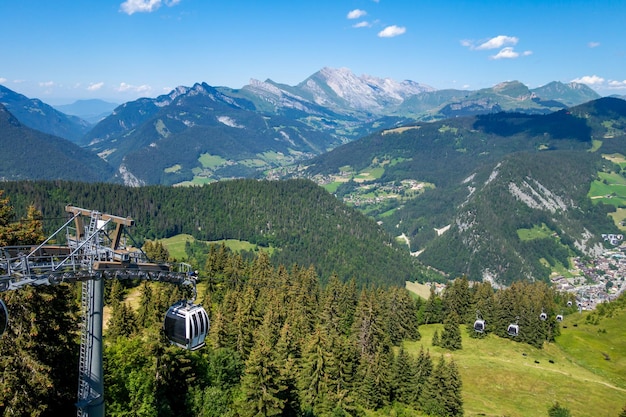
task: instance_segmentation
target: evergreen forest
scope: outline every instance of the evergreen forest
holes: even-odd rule
[[[442,294],[432,289],[428,299],[415,298],[402,286],[359,283],[356,279],[342,280],[333,272],[323,281],[314,266],[273,264],[264,251],[249,257],[230,250],[223,244],[206,245],[201,262],[194,258],[200,249],[188,247],[189,259],[198,266],[197,302],[203,304],[212,322],[206,346],[192,353],[169,344],[162,331],[163,313],[175,302],[186,296],[179,287],[164,283],[111,280],[106,282],[107,310],[104,357],[106,415],[113,416],[335,416],[400,415],[464,416],[463,384],[457,364],[451,355],[432,355],[428,349],[409,353],[404,344],[421,339],[420,326],[442,322],[444,326],[431,343],[450,352],[462,349],[462,330],[474,338],[499,337],[539,348],[559,335],[559,322],[554,318],[557,311],[574,312],[567,307],[572,296],[556,292],[543,283],[520,282],[495,292],[489,283],[471,284],[464,276],[450,282]],[[31,287],[2,293],[12,319],[7,331],[0,339],[0,411],[4,415],[52,416],[73,414],[77,380],[79,287],[73,283],[53,286]],[[44,239],[42,214],[31,205],[25,216],[14,221],[14,211],[9,199],[0,194],[0,245],[38,243]],[[169,252],[159,242],[146,239],[142,248],[154,260],[169,260]],[[507,326],[514,321],[522,330],[516,337],[507,334]],[[479,316],[486,324],[481,334],[472,328]],[[569,411],[556,404],[549,411]],[[550,319],[541,320],[544,311]]]

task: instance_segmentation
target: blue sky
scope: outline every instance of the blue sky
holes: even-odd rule
[[[64,104],[78,99],[99,98],[119,103],[142,97],[155,97],[181,85],[190,86],[198,82],[241,89],[251,78],[295,85],[324,67],[348,68],[358,75],[364,74],[401,81],[407,79],[438,88],[479,89],[510,80],[518,80],[533,88],[555,81],[583,81],[603,95],[626,94],[626,1],[517,1],[495,0],[475,1],[417,0],[268,0],[264,1],[222,0],[1,0],[0,5],[0,84],[31,98],[38,98],[50,104]]]

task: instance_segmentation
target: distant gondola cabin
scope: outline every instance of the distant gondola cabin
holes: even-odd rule
[[[512,324],[514,323],[508,325],[507,331],[508,335],[514,337],[518,336],[519,332],[519,325],[517,324]]]
[[[474,323],[474,330],[479,333],[483,333],[485,330],[485,321],[481,319],[476,319]]]
[[[170,342],[180,347],[190,350],[195,350],[205,346],[205,339],[208,333],[210,325],[208,315],[202,306],[189,303],[184,300],[175,304],[169,308],[166,314],[164,322],[164,330],[166,335]]]

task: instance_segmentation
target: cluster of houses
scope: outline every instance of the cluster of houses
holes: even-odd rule
[[[621,251],[611,250],[594,259],[584,261],[580,258],[574,258],[573,277],[568,278],[557,276],[551,279],[553,286],[558,290],[574,293],[582,308],[588,310],[594,309],[597,304],[613,300],[626,290],[626,257]]]

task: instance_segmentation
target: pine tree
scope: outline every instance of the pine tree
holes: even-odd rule
[[[457,350],[462,348],[462,340],[461,333],[459,327],[458,321],[458,317],[455,311],[451,311],[447,317],[444,323],[444,328],[439,342],[439,346],[451,350]]]
[[[415,404],[417,397],[417,378],[416,365],[409,354],[405,350],[403,346],[401,346],[396,356],[393,369],[393,391],[392,400],[400,402],[409,405]]]
[[[282,415],[286,417],[299,415],[300,405],[297,387],[299,363],[300,349],[292,332],[289,324],[285,323],[280,331],[280,335],[275,348],[275,359],[279,374],[278,384],[283,388],[278,396],[284,401],[284,406]]]
[[[36,415],[43,416],[66,415],[75,413],[74,403],[77,390],[76,368],[78,353],[76,326],[78,311],[72,287],[65,285],[52,286],[26,287],[18,290],[4,292],[3,297],[9,313],[10,322],[5,334],[0,339],[0,402],[4,415]]]
[[[241,380],[241,389],[242,397],[238,403],[238,409],[241,416],[246,417],[282,415],[286,400],[283,395],[288,387],[281,385],[281,378],[280,369],[277,362],[274,358],[274,347],[271,341],[277,336],[272,333],[273,325],[267,315],[264,323],[255,333],[255,343],[246,362],[246,367]]]
[[[439,346],[441,345],[439,333],[438,329],[435,329],[435,331],[432,338],[432,343],[431,341],[432,346]]]
[[[315,414],[321,409],[326,408],[325,397],[328,390],[328,379],[329,363],[330,359],[326,335],[321,326],[317,326],[315,330],[311,335],[305,345],[302,352],[302,358],[298,383],[299,395],[302,409],[306,412],[311,412]]]
[[[433,364],[429,352],[424,350],[421,346],[417,359],[415,368],[416,376],[416,380],[415,384],[416,390],[416,397],[414,401],[414,405],[421,405],[426,398],[430,395],[430,379],[433,369]]]
[[[137,333],[138,329],[137,319],[133,310],[127,303],[121,303],[117,302],[112,308],[111,315],[107,324],[107,336],[114,340],[119,337],[129,337]]]
[[[391,370],[393,365],[393,351],[385,349],[384,345],[379,345],[373,356],[369,358],[362,356],[361,361],[357,370],[357,376],[360,382],[356,388],[358,402],[366,408],[375,410],[389,404],[391,398],[392,384],[391,380],[392,376]]]
[[[551,406],[548,410],[548,416],[551,417],[570,417],[571,415],[570,411],[566,408],[562,406],[557,402]]]

